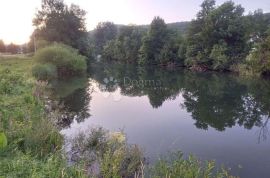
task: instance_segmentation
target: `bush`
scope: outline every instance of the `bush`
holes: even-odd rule
[[[33,74],[37,79],[42,80],[48,80],[52,78],[63,78],[73,76],[80,75],[86,72],[87,66],[85,57],[78,54],[78,51],[68,46],[60,44],[53,44],[55,45],[45,47],[41,49],[38,50],[34,57],[37,63],[33,68]]]
[[[57,78],[57,69],[55,65],[51,64],[39,64],[35,65],[32,69],[32,72],[33,76],[39,80],[48,80],[52,79]]]

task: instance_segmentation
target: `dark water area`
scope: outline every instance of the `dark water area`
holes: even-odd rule
[[[233,175],[248,178],[258,177],[263,178],[268,178],[270,174],[270,140],[269,135],[270,97],[270,80],[243,78],[229,74],[211,73],[196,73],[180,69],[170,70],[153,67],[142,68],[130,65],[102,64],[94,64],[90,70],[89,77],[72,79],[65,82],[57,82],[52,85],[53,96],[58,100],[62,110],[69,114],[59,122],[63,128],[62,132],[67,138],[75,135],[79,132],[92,127],[100,126],[111,131],[125,131],[129,144],[138,144],[144,151],[147,158],[152,162],[161,156],[171,152],[181,150],[185,155],[192,154],[203,160],[215,160],[219,164],[230,168]]]

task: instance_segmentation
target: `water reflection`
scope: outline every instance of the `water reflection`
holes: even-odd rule
[[[242,126],[247,129],[251,129],[255,126],[261,128],[259,132],[259,140],[265,140],[268,132],[267,125],[269,117],[270,105],[270,82],[266,80],[261,80],[242,78],[227,74],[207,73],[196,73],[180,69],[176,70],[166,70],[155,67],[151,67],[143,68],[130,65],[108,64],[93,64],[90,75],[91,80],[97,81],[101,92],[105,92],[112,93],[119,89],[122,96],[136,97],[139,96],[147,96],[152,107],[157,108],[161,107],[164,102],[168,100],[173,100],[180,95],[185,99],[178,106],[190,113],[195,122],[197,128],[206,130],[210,127],[214,128],[219,131],[223,131],[236,125]],[[56,81],[51,84],[53,97],[57,100],[62,112],[67,113],[60,122],[63,127],[67,127],[72,123],[74,118],[77,122],[81,122],[90,117],[90,109],[91,95],[93,91],[91,84],[87,78],[74,78],[67,81]]]
[[[179,94],[183,96],[184,102],[179,104],[189,112],[196,121],[195,125],[197,128],[206,130],[210,127],[214,128],[219,131],[223,131],[236,125],[242,126],[247,129],[251,129],[255,126],[262,128],[265,134],[270,108],[270,82],[266,80],[246,79],[227,74],[207,73],[198,73],[182,70],[165,70],[152,67],[146,68],[141,68],[128,65],[109,65],[96,65],[90,76],[102,86],[107,86],[99,88],[103,91],[114,92],[117,88],[111,83],[104,82],[104,78],[111,77],[117,81],[118,86],[121,90],[121,94],[125,96],[147,96],[153,108],[159,108],[167,100],[174,100]],[[128,77],[128,83],[126,80]]]
[[[90,108],[89,106],[91,99],[91,94],[92,92],[90,88],[90,83],[87,81],[89,81],[87,77],[82,77],[78,78],[76,77],[67,80],[57,81],[53,81],[50,85],[50,93],[51,97],[56,104],[55,103],[55,108],[54,108],[56,111],[61,113],[61,117],[58,118],[58,125],[62,127],[62,128],[66,128],[70,126],[73,122],[75,120],[79,123],[84,121],[85,119],[90,117],[91,116],[90,112]]]
[[[52,84],[52,96],[57,102],[64,117],[58,121],[63,128],[62,133],[68,137],[74,135],[78,130],[97,125],[113,131],[120,131],[117,129],[124,129],[130,143],[139,145],[145,150],[146,156],[153,160],[163,153],[180,150],[187,154],[192,153],[203,159],[214,159],[219,163],[232,168],[233,175],[244,177],[269,177],[270,162],[269,151],[270,142],[267,138],[270,109],[270,80],[243,78],[228,74],[210,73],[195,73],[181,69],[173,70],[152,67],[142,68],[130,65],[106,64],[93,64],[88,77],[64,82],[56,82]]]

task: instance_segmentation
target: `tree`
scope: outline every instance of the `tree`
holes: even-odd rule
[[[111,22],[100,22],[97,26],[95,30],[94,31],[94,38],[96,49],[96,53],[100,54],[101,53],[102,53],[103,48],[106,44],[107,42],[116,38],[117,32],[117,28],[115,24]]]
[[[158,57],[158,62],[163,65],[168,65],[170,63],[174,63],[179,62],[178,59],[179,59],[178,54],[180,46],[179,43],[177,34],[172,31],[168,31],[168,36],[166,41],[163,47],[160,52],[160,55]]]
[[[31,38],[36,38],[36,40],[45,40],[51,42],[58,42],[63,43],[79,50],[82,54],[88,55],[88,36],[85,25],[85,18],[86,12],[78,6],[73,4],[69,7],[65,4],[63,0],[42,0],[42,8],[38,12],[33,20],[33,24],[37,28]]]
[[[143,39],[143,43],[141,49],[140,48],[141,54],[141,62],[144,63],[154,64],[159,63],[159,57],[160,53],[164,46],[168,37],[168,33],[167,26],[164,21],[164,20],[159,17],[155,17],[152,22],[150,26],[150,28],[147,34]]]
[[[256,43],[255,48],[250,52],[249,57],[248,55],[246,61],[247,63],[250,71],[251,69],[252,73],[254,73],[262,75],[269,75],[270,73],[270,33],[266,39],[262,39],[262,42]],[[270,29],[269,28],[269,33],[270,31]]]
[[[6,47],[3,41],[4,40],[0,40],[0,52],[4,53],[5,51],[6,53]]]
[[[137,61],[139,54],[139,50],[141,46],[142,37],[143,33],[138,27],[132,26],[124,26],[119,29],[119,33],[116,39],[112,40],[108,42],[107,43],[104,48],[103,55],[106,59],[122,61],[123,62],[133,63],[137,63]]]
[[[210,55],[209,57],[213,60],[213,69],[216,70],[225,70],[229,68],[229,62],[228,58],[226,54],[227,50],[227,47],[225,43],[221,44],[218,44],[214,45]]]
[[[261,42],[262,40],[267,38],[267,32],[270,22],[270,16],[266,14],[263,13],[263,10],[259,9],[255,11],[254,12],[254,13],[249,14],[247,17],[247,19],[249,27],[247,31],[248,36],[252,39],[252,42]]]
[[[222,57],[224,60],[226,57],[226,66],[228,67],[232,64],[237,62],[244,57],[247,53],[247,48],[246,43],[247,39],[245,34],[246,30],[245,24],[243,21],[243,15],[244,9],[240,5],[236,5],[231,1],[226,2],[218,7],[214,7],[215,1],[211,0],[205,0],[202,5],[202,10],[197,14],[197,19],[192,22],[191,27],[188,34],[188,43],[186,56],[187,56],[186,64],[189,66],[197,65],[200,66],[205,66],[211,69],[220,69],[215,65],[220,62],[220,58],[212,58],[217,55],[217,50],[219,49],[223,56]],[[222,47],[218,46],[216,45],[222,45]],[[226,51],[224,47],[224,46],[226,46]],[[211,56],[212,51],[213,55]]]
[[[203,33],[205,29],[206,20],[209,15],[215,8],[215,0],[205,0],[201,5],[202,10],[198,12],[196,20],[192,20],[191,24],[188,31],[187,40],[186,57],[185,64],[188,66],[199,65],[208,63],[207,55],[205,53],[205,45],[207,42],[207,37],[205,38]]]

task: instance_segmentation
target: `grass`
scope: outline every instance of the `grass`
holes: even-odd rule
[[[234,177],[230,175],[226,169],[218,169],[214,161],[207,161],[203,162],[199,160],[193,156],[190,156],[186,159],[183,158],[183,154],[181,152],[177,152],[170,155],[166,158],[160,159],[154,166],[150,168],[150,176],[148,177],[159,178],[232,178]]]
[[[224,169],[217,171],[214,161],[210,162],[202,163],[194,157],[187,159],[183,159],[182,155],[174,157],[173,159],[162,159],[152,166],[145,164],[143,153],[138,146],[128,144],[123,133],[111,133],[101,128],[95,129],[91,129],[87,132],[81,134],[73,140],[71,140],[72,155],[73,165],[67,165],[67,159],[63,151],[63,138],[54,124],[54,121],[44,112],[44,107],[43,90],[47,83],[38,82],[33,78],[31,73],[33,65],[33,58],[25,56],[0,56],[0,157],[0,178],[11,178],[15,177],[30,178],[40,178],[44,177],[57,178],[75,178],[94,177],[111,178],[130,177],[179,178],[212,178],[216,177],[220,178],[231,177]]]
[[[44,107],[43,101],[39,97],[34,95],[38,84],[32,76],[31,71],[33,64],[33,60],[31,57],[21,56],[0,56],[0,134],[6,136],[7,144],[0,149],[0,177],[55,177],[84,177],[84,173],[79,168],[69,167],[66,165],[66,161],[61,152],[63,141],[63,139],[59,132],[46,116],[43,109]]]

